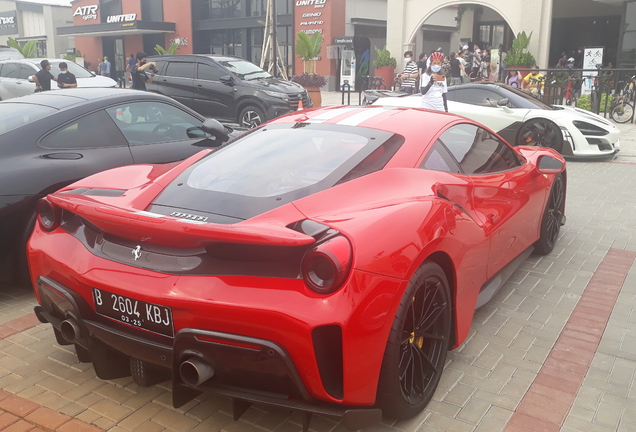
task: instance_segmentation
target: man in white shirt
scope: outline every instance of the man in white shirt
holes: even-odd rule
[[[474,44],[473,61],[472,67],[473,67],[471,74],[471,78],[475,78],[474,79],[478,78],[481,65],[482,58],[481,57],[481,51],[478,44]]]
[[[468,49],[468,45],[464,45],[461,51],[457,54],[457,58],[459,61],[462,67],[461,68],[461,74],[462,82],[464,82],[468,81],[467,76],[468,78],[468,74],[466,71],[468,70],[467,65],[467,63],[465,59],[465,54]]]

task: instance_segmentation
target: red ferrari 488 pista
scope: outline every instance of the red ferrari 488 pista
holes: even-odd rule
[[[407,418],[421,411],[432,397],[442,373],[447,351],[460,345],[468,334],[474,310],[490,299],[532,251],[545,255],[554,248],[564,217],[566,182],[565,161],[553,150],[535,147],[512,147],[493,132],[466,118],[416,109],[373,107],[335,107],[293,113],[264,125],[215,150],[206,150],[178,164],[125,166],[88,177],[40,200],[38,222],[28,246],[32,279],[40,306],[35,309],[41,321],[51,323],[60,344],[74,344],[80,361],[91,361],[98,376],[105,379],[130,375],[142,386],[171,378],[174,406],[181,406],[201,392],[215,392],[233,398],[235,419],[253,402],[343,417],[348,428],[357,429],[379,420],[383,412],[390,417]]]

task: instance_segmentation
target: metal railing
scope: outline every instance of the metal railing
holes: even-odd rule
[[[586,108],[589,98],[589,110],[597,114],[601,114],[607,117],[611,108],[611,100],[618,95],[622,95],[636,73],[636,69],[618,68],[602,68],[600,69],[541,69],[537,70],[544,76],[542,83],[542,89],[536,97],[549,105],[566,105],[570,103]],[[581,101],[584,86],[589,89],[588,99]],[[528,69],[521,69],[507,68],[505,72],[517,70],[522,73],[527,73]],[[630,102],[633,102],[633,91],[630,97]]]

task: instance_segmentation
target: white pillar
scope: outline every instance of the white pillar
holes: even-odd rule
[[[388,0],[387,5],[387,48],[390,52],[392,57],[395,57],[398,63],[401,58],[403,53],[404,33],[405,18],[404,13],[407,0]]]

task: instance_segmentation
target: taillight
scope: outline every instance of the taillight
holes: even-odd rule
[[[329,294],[337,290],[343,284],[347,277],[351,266],[352,256],[352,250],[351,245],[348,239],[342,236],[338,236],[319,245],[307,252],[303,258],[301,265],[301,273],[307,285],[314,291],[320,294]]]
[[[38,219],[41,227],[46,231],[51,231],[58,227],[60,223],[61,215],[61,210],[48,201],[46,198],[45,198],[38,201],[37,207]]]

